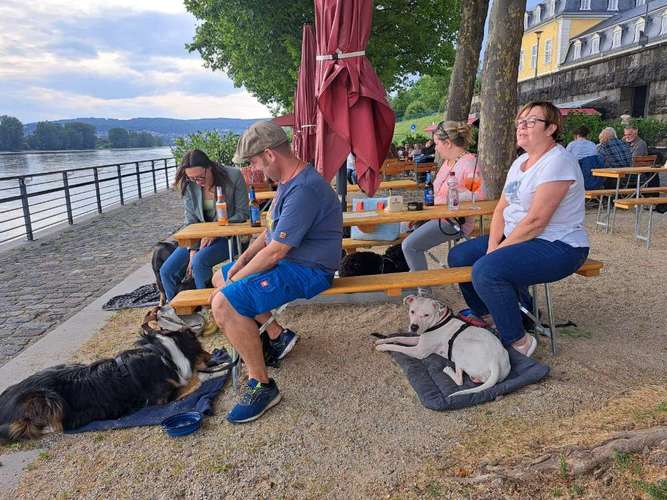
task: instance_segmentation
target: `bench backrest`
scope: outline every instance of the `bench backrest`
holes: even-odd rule
[[[633,158],[633,167],[641,167],[654,166],[657,160],[657,155],[650,155],[646,156],[637,156]]]

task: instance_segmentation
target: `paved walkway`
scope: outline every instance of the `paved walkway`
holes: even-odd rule
[[[0,266],[2,277],[0,281],[0,367],[52,328],[70,317],[149,260],[153,245],[171,234],[182,224],[183,212],[181,199],[176,193],[164,191],[82,223],[78,223],[62,231],[38,239],[7,251],[0,251]]]

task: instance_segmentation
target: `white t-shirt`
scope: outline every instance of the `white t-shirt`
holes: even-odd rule
[[[531,206],[537,187],[542,184],[555,181],[574,181],[542,233],[536,237],[550,241],[559,240],[574,247],[590,247],[584,224],[585,210],[585,193],[583,177],[577,159],[560,145],[556,145],[539,159],[528,171],[524,172],[520,168],[529,157],[526,153],[514,161],[508,173],[503,191],[508,204],[503,213],[505,222],[504,231],[505,236],[509,236],[514,229],[527,214]]]

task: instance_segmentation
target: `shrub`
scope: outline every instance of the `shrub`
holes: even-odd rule
[[[192,149],[198,149],[206,153],[210,159],[218,162],[223,165],[231,165],[233,156],[239,139],[239,135],[229,132],[222,135],[217,131],[208,131],[191,134],[184,137],[180,137],[175,140],[175,144],[171,149],[178,165],[186,152]]]

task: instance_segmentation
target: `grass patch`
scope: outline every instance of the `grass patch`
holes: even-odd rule
[[[583,338],[588,339],[592,338],[592,333],[583,329],[575,327],[567,327],[563,328],[558,328],[558,334],[566,336],[572,338]]]
[[[573,483],[570,487],[569,492],[570,490],[570,494],[574,497],[578,497],[583,495],[585,490],[584,491],[584,487],[576,483]]]
[[[442,120],[442,114],[438,113],[425,116],[420,118],[408,119],[397,122],[395,126],[393,141],[396,143],[402,143],[404,138],[408,135],[413,135],[420,134],[427,137],[431,135],[423,130],[425,128],[433,123],[437,123]],[[412,124],[416,124],[416,130],[413,132],[410,128]]]
[[[667,479],[663,479],[658,481],[654,483],[649,483],[643,480],[635,481],[634,484],[636,487],[645,493],[653,500],[667,500]]]
[[[47,451],[43,451],[39,453],[38,458],[45,461],[50,459],[51,457]]]
[[[565,455],[560,455],[559,460],[559,471],[560,475],[563,480],[567,480],[569,476],[569,470],[568,465],[564,456]]]
[[[632,455],[632,454],[615,450],[613,457],[615,463],[617,467],[620,471],[628,471],[634,474],[641,474],[641,463],[636,460]]]

